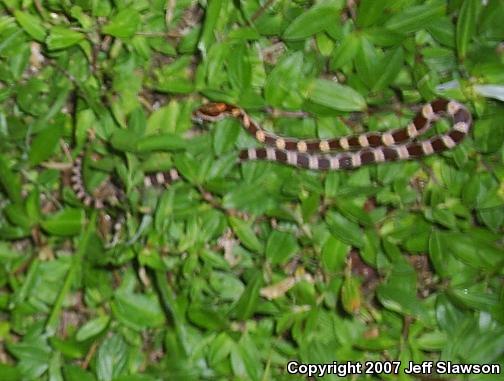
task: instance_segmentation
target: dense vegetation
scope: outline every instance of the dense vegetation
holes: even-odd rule
[[[305,379],[285,373],[288,360],[317,363],[375,360],[421,361],[442,359],[460,363],[504,363],[503,225],[504,221],[504,8],[502,0],[348,0],[309,1],[151,0],[3,0],[0,4],[0,380],[258,380]],[[190,113],[207,98],[243,106],[268,129],[287,136],[329,137],[365,131],[381,131],[406,125],[420,105],[439,96],[457,99],[469,106],[476,121],[468,139],[452,151],[423,160],[371,166],[352,171],[320,173],[263,162],[235,164],[238,149],[257,144],[234,119],[227,119],[208,125],[194,125]],[[82,205],[68,185],[70,163],[82,151],[89,159],[85,171],[86,186],[91,189],[111,177],[127,192],[127,201],[107,211],[116,217],[125,210],[126,226],[117,245],[107,249],[103,214]],[[175,166],[183,178],[166,189],[142,189],[142,174]],[[361,379],[416,379],[401,373],[397,376],[369,375]],[[472,376],[468,380],[499,380],[501,376]],[[449,122],[439,121],[433,133],[447,130]]]

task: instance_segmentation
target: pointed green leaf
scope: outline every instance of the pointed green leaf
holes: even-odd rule
[[[464,0],[459,15],[457,22],[456,35],[456,42],[459,58],[463,60],[466,56],[470,41],[476,30],[477,17],[481,1],[479,0]]]
[[[259,299],[259,293],[263,282],[262,275],[260,271],[256,270],[254,274],[249,281],[245,289],[240,298],[234,307],[233,311],[236,315],[237,319],[242,320],[248,319],[253,313],[256,305]]]
[[[31,165],[36,165],[48,159],[54,152],[63,133],[63,129],[61,125],[55,125],[45,129],[41,132],[33,139],[29,156],[29,160]]]
[[[68,208],[50,216],[45,220],[41,222],[41,225],[44,230],[51,234],[63,236],[69,236],[78,234],[80,231],[83,223],[84,217],[84,213],[82,209],[76,209]]]
[[[280,264],[284,263],[296,253],[299,248],[296,240],[293,235],[285,232],[273,231],[270,235],[266,247],[266,256],[270,259],[273,264]]]
[[[366,107],[366,103],[363,97],[356,91],[350,87],[342,85],[332,81],[324,79],[315,79],[309,84],[307,98],[313,102],[340,111],[363,111]]]
[[[389,18],[385,25],[390,30],[403,33],[411,33],[425,28],[440,17],[444,12],[446,5],[445,1],[436,1],[431,3],[417,6],[407,7],[405,9]]]
[[[12,171],[5,157],[0,153],[0,184],[6,192],[9,197],[13,202],[18,203],[22,201],[21,194],[21,182],[19,174]]]
[[[21,26],[31,37],[40,42],[44,41],[46,34],[45,28],[42,25],[40,19],[28,13],[19,10],[15,10],[14,13],[16,20]]]
[[[372,91],[379,91],[384,89],[396,79],[398,74],[400,71],[403,64],[403,50],[400,46],[399,48],[389,52],[382,58],[379,66],[379,70],[377,75],[377,79],[373,86]]]
[[[57,50],[66,48],[76,44],[83,40],[86,37],[81,33],[62,26],[56,26],[51,29],[46,41],[48,46],[50,50]]]
[[[104,315],[91,320],[81,326],[76,335],[76,340],[83,341],[97,335],[103,331],[107,326],[110,320],[110,316]]]
[[[313,35],[322,31],[339,17],[339,11],[345,3],[342,1],[326,1],[314,6],[307,11],[302,13],[292,21],[283,34],[283,38],[290,40],[302,39]]]
[[[138,28],[140,21],[140,16],[137,11],[133,7],[129,7],[120,11],[114,16],[112,18],[109,23],[102,28],[102,32],[119,38],[128,38],[133,36],[136,32]]]
[[[243,245],[249,249],[258,252],[262,252],[263,246],[256,236],[252,229],[248,223],[238,218],[234,217],[229,217],[229,221],[235,233],[238,237]]]
[[[364,246],[364,240],[362,231],[358,225],[348,220],[340,214],[335,212],[327,213],[326,221],[332,234],[336,237],[343,242],[359,248]]]

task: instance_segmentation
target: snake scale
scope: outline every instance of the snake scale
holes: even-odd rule
[[[226,117],[234,117],[259,142],[265,145],[265,147],[240,150],[239,161],[264,160],[277,162],[287,165],[314,170],[327,171],[354,169],[369,164],[394,161],[416,159],[445,151],[453,148],[461,142],[469,132],[472,125],[472,116],[466,107],[456,101],[444,99],[438,99],[430,103],[424,105],[411,122],[406,127],[385,132],[373,132],[328,139],[299,139],[279,136],[265,130],[241,108],[230,104],[212,102],[203,105],[193,113],[193,118],[198,121],[213,122]],[[102,209],[113,200],[116,202],[124,197],[123,192],[117,187],[108,183],[98,187],[92,194],[87,191],[84,183],[82,167],[84,158],[82,153],[75,159],[72,170],[71,185],[77,196],[86,206]],[[181,177],[175,168],[168,171],[147,174],[144,178],[144,187],[166,186]],[[434,122],[445,115],[452,119],[452,126],[448,132],[423,140],[416,140],[428,131]]]

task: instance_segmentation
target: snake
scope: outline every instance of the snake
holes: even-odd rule
[[[257,148],[241,149],[238,155],[238,161],[243,162],[260,160],[277,162],[285,165],[312,170],[321,171],[352,170],[365,165],[396,161],[418,159],[452,149],[462,142],[472,128],[472,115],[464,105],[454,100],[439,98],[423,106],[409,124],[405,127],[384,132],[370,132],[327,139],[301,139],[280,136],[266,130],[258,123],[242,108],[231,104],[219,102],[211,102],[204,104],[194,111],[193,120],[200,122],[214,122],[229,117],[237,119],[245,130],[264,146]],[[71,185],[77,197],[85,206],[103,210],[108,205],[113,206],[124,200],[124,192],[118,187],[110,182],[105,182],[92,192],[87,191],[83,177],[83,168],[84,154],[80,153],[74,161],[72,168]],[[143,183],[144,187],[168,186],[181,177],[177,169],[173,168],[167,171],[148,173],[144,176]],[[446,132],[423,140],[418,139],[430,129],[435,121],[446,116],[450,117],[452,121],[450,129]],[[113,230],[119,230],[121,223],[117,221]]]
[[[273,161],[292,166],[314,170],[337,170],[354,169],[365,165],[390,161],[417,159],[451,149],[461,143],[470,130],[472,123],[472,115],[465,106],[458,102],[441,98],[424,105],[407,127],[381,133],[377,132],[372,132],[329,139],[298,139],[279,136],[264,129],[247,114],[242,108],[224,103],[209,103],[202,106],[195,112],[195,117],[204,121],[212,122],[228,116],[238,119],[242,125],[255,139],[267,147],[245,149],[240,151],[239,156],[240,161],[262,160]],[[449,132],[421,141],[416,139],[429,130],[434,121],[445,115],[450,116],[453,122]],[[343,151],[338,153],[330,153],[334,151]]]

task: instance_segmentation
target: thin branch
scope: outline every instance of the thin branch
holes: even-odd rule
[[[176,4],[176,0],[167,0],[166,10],[165,15],[165,24],[167,28],[168,28],[170,24],[173,19],[174,11]]]
[[[301,118],[305,118],[310,116],[310,114],[306,112],[302,111],[287,111],[281,110],[274,108],[269,107],[265,110],[269,113],[274,117],[284,117]]]
[[[83,363],[82,362],[81,368],[85,370],[86,369],[88,368],[91,361],[97,349],[99,341],[95,341],[91,346],[88,352],[87,353]]]
[[[269,0],[264,4],[252,15],[251,20],[253,22],[257,20],[266,10],[268,8],[273,4],[274,0]]]

